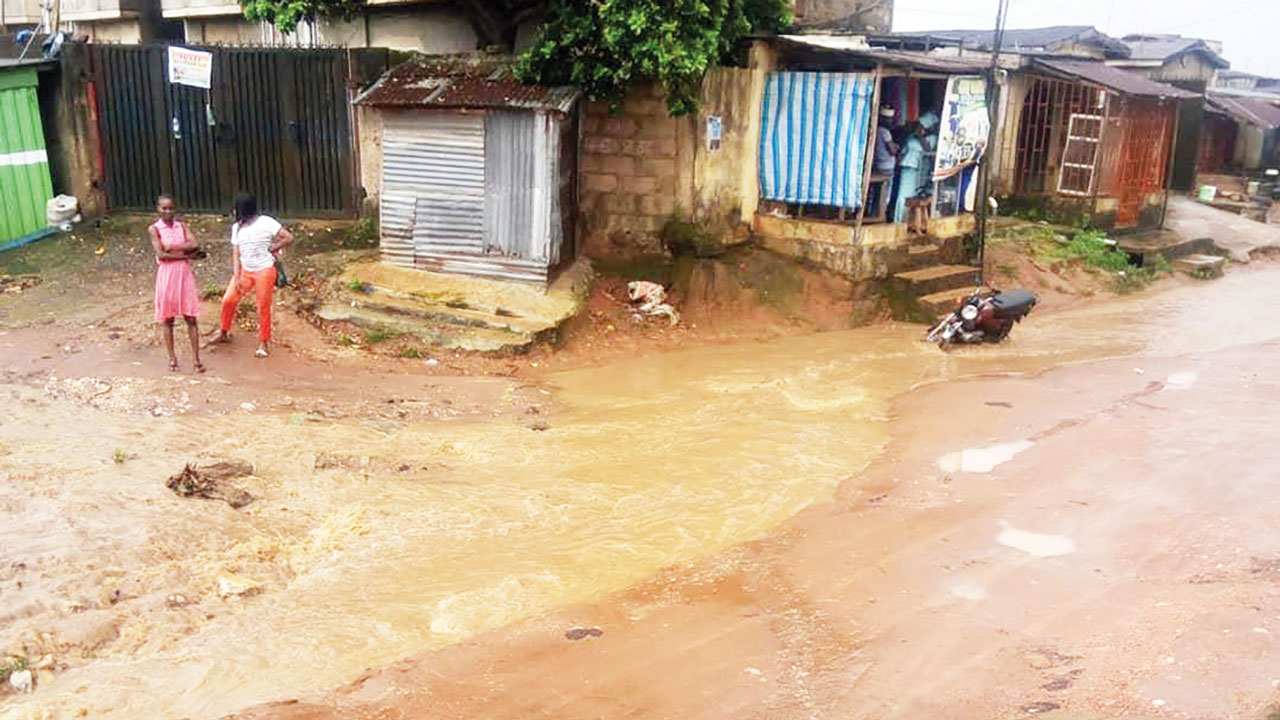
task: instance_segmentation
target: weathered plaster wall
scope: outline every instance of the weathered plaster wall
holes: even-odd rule
[[[794,0],[793,7],[796,24],[803,26],[826,25],[838,22],[840,29],[886,32],[892,28],[893,8],[893,0]]]

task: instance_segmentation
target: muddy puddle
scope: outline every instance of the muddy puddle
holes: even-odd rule
[[[943,354],[919,341],[920,327],[897,325],[724,347],[707,347],[545,378],[547,408],[531,422],[329,419],[301,421],[286,411],[158,416],[106,410],[32,384],[0,386],[0,598],[0,652],[26,659],[36,670],[36,692],[0,698],[0,717],[213,718],[253,703],[305,694],[351,680],[366,669],[561,605],[589,601],[637,582],[665,566],[696,559],[767,532],[808,504],[823,500],[872,461],[888,439],[890,398],[924,383],[986,373],[1037,371],[1061,363],[1132,354],[1137,372],[1145,355],[1180,355],[1280,336],[1267,310],[1280,302],[1280,268],[1240,270],[1211,285],[1191,285],[1057,315],[1033,315],[1004,346]],[[203,458],[248,460],[256,470],[240,484],[257,499],[238,511],[221,502],[173,496],[164,481],[187,461]],[[515,404],[515,384],[495,404]]]

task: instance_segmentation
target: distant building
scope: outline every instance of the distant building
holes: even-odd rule
[[[1135,34],[1124,36],[1121,40],[1129,49],[1128,57],[1109,59],[1108,64],[1141,74],[1150,79],[1201,92],[1209,85],[1218,71],[1227,69],[1230,65],[1221,55],[1221,44],[1215,41],[1171,35],[1149,34]]]

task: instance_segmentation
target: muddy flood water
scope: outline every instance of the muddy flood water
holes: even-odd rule
[[[1064,314],[1033,314],[1003,346],[944,353],[919,341],[919,326],[893,325],[730,346],[706,347],[506,384],[494,391],[495,404],[527,416],[527,422],[469,417],[456,419],[316,418],[275,408],[154,415],[93,406],[93,392],[67,392],[80,380],[64,377],[0,385],[0,653],[26,658],[38,671],[35,693],[0,699],[2,718],[214,718],[258,702],[297,696],[350,681],[364,670],[568,603],[590,601],[638,582],[669,565],[696,560],[767,532],[809,504],[825,499],[875,459],[890,435],[889,401],[921,384],[991,373],[1033,373],[1059,364],[1127,355],[1170,356],[1280,338],[1280,266],[1240,268],[1213,284],[1185,283],[1163,292],[1098,303]],[[218,502],[175,497],[163,483],[189,459],[234,458],[254,463],[257,472],[242,485],[259,499],[240,511]],[[164,381],[216,393],[226,379],[181,375]],[[7,333],[0,335],[0,354],[14,351]]]

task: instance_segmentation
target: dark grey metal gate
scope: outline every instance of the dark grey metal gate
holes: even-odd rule
[[[264,211],[291,216],[354,215],[357,208],[354,157],[347,90],[349,63],[347,51],[273,48],[200,48],[214,53],[213,86],[209,91],[167,82],[166,48],[160,45],[122,46],[89,45],[101,129],[105,186],[109,207],[121,209],[148,209],[158,194],[174,194],[180,206],[192,211],[227,212],[236,192],[255,193]]]

